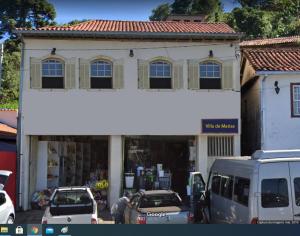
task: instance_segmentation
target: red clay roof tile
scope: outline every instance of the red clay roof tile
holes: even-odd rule
[[[249,61],[253,68],[257,71],[300,71],[300,48],[264,48],[262,49],[244,49],[243,51],[244,55]]]
[[[224,23],[188,22],[161,21],[124,21],[102,20],[91,20],[76,25],[70,26],[49,26],[43,27],[36,29],[28,29],[20,28],[16,30],[25,30],[48,31],[77,31],[100,32],[136,32],[169,33],[226,33],[235,34],[236,32],[230,27]]]
[[[300,42],[300,35],[295,35],[297,36],[283,37],[274,38],[264,39],[260,39],[245,41],[241,42],[240,45],[242,47],[260,46],[270,45],[283,44],[299,44]]]

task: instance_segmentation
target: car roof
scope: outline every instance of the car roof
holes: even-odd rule
[[[170,190],[151,190],[147,191],[141,190],[143,191],[138,191],[143,195],[147,195],[145,196],[150,195],[159,195],[170,194],[175,193],[174,191]]]

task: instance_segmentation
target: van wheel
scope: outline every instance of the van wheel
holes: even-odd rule
[[[7,224],[14,224],[14,217],[13,216],[9,216],[8,221],[7,219]]]

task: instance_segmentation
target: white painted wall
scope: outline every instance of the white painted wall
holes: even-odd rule
[[[230,91],[209,91],[205,90],[193,91],[187,89],[187,59],[207,58],[209,50],[213,50],[215,57],[225,60],[231,59],[235,60],[235,90],[239,91],[239,63],[235,56],[235,45],[231,48],[230,43],[219,45],[191,47],[177,48],[184,45],[203,45],[203,43],[157,42],[136,42],[81,40],[40,40],[26,39],[25,60],[25,71],[23,97],[23,121],[24,133],[28,135],[123,135],[198,135],[201,130],[201,118],[240,118],[240,92]],[[77,61],[76,77],[79,71],[78,64],[79,58],[89,59],[101,55],[107,56],[117,59],[124,59],[125,77],[125,88],[121,90],[96,91],[79,89],[69,90],[29,90],[29,57],[43,57],[49,54],[53,47],[57,48],[56,53],[67,58],[76,57]],[[137,59],[150,59],[158,56],[165,56],[177,60],[184,59],[184,89],[161,91],[137,90],[138,79],[137,66]],[[175,46],[175,48],[144,49],[134,50],[134,58],[129,58],[129,48],[164,47]],[[117,48],[125,48],[121,51],[103,50],[98,49]]]
[[[265,149],[300,149],[300,118],[291,118],[291,102],[290,83],[296,83],[300,81],[300,74],[296,75],[290,74],[285,75],[270,75],[266,78],[264,94],[265,120],[264,119],[265,143]],[[279,81],[280,93],[277,95],[274,89],[274,82]]]
[[[111,202],[115,201],[120,193],[122,160],[122,142],[121,135],[194,135],[198,137],[198,152],[197,168],[205,173],[208,168],[207,153],[205,147],[207,136],[199,137],[201,133],[201,119],[230,118],[240,119],[240,99],[239,62],[235,57],[235,50],[238,44],[222,43],[218,46],[211,43],[199,43],[191,42],[162,42],[79,40],[67,40],[25,39],[24,85],[22,100],[22,140],[21,151],[23,155],[21,179],[21,185],[23,209],[27,209],[29,196],[28,181],[29,146],[26,140],[27,135],[110,135],[109,167],[110,189],[109,197]],[[57,54],[67,58],[75,57],[77,61],[76,68],[77,88],[72,90],[30,90],[29,57],[46,57],[55,46]],[[215,57],[221,60],[234,60],[235,91],[223,90],[205,90],[193,91],[187,89],[188,76],[186,60],[208,58],[209,50],[213,50]],[[137,59],[147,60],[159,56],[169,57],[173,60],[184,60],[184,88],[179,90],[138,90],[138,76]],[[90,59],[98,56],[106,56],[116,59],[124,59],[124,89],[118,90],[87,90],[79,89],[79,58]],[[235,138],[235,155],[240,155],[239,144],[239,134]],[[155,47],[158,49],[134,49],[135,57],[129,58],[129,50],[133,48],[151,48]],[[115,49],[121,47],[125,50],[97,50],[100,49]],[[173,46],[173,48],[162,48]]]

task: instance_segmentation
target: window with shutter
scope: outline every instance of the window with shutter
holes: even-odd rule
[[[66,70],[65,76],[66,74],[65,83],[65,88],[68,89],[74,89],[76,86],[76,59],[74,58],[69,58],[71,59],[67,59],[65,65],[65,72]]]
[[[222,77],[222,89],[230,89],[230,90],[234,89],[234,74],[233,70],[234,64],[232,60],[228,60],[223,62]]]
[[[115,60],[113,66],[113,88],[116,89],[120,89],[124,88],[124,64],[122,59],[118,59],[120,60]]]
[[[113,87],[113,66],[111,62],[109,61],[100,60],[96,60],[91,63],[90,68],[90,73],[91,77],[90,86],[93,89],[112,89]]]
[[[138,62],[138,88],[141,89],[148,89],[150,88],[149,77],[149,65],[148,61],[139,59]]]
[[[80,60],[79,75],[80,73],[79,83],[79,87],[82,89],[90,89],[90,62],[88,60],[84,59],[81,58]]]
[[[222,88],[221,79],[222,81],[221,70],[221,64],[218,63],[214,61],[208,61],[200,63],[199,67],[199,71],[200,79],[199,77],[200,83],[200,89],[220,89]]]
[[[150,88],[153,89],[171,89],[172,87],[172,68],[170,63],[166,61],[155,61],[150,63]]]
[[[58,59],[47,59],[42,61],[42,88],[47,89],[63,89],[64,87],[64,65],[63,61],[62,61]]]
[[[173,89],[182,89],[183,87],[184,82],[183,81],[183,61],[177,61],[173,63]]]
[[[37,58],[30,58],[30,88],[35,89],[41,89],[42,87],[41,67],[41,60]]]
[[[188,60],[188,88],[191,89],[195,89],[195,90],[200,88],[199,71],[199,61],[197,60]]]

